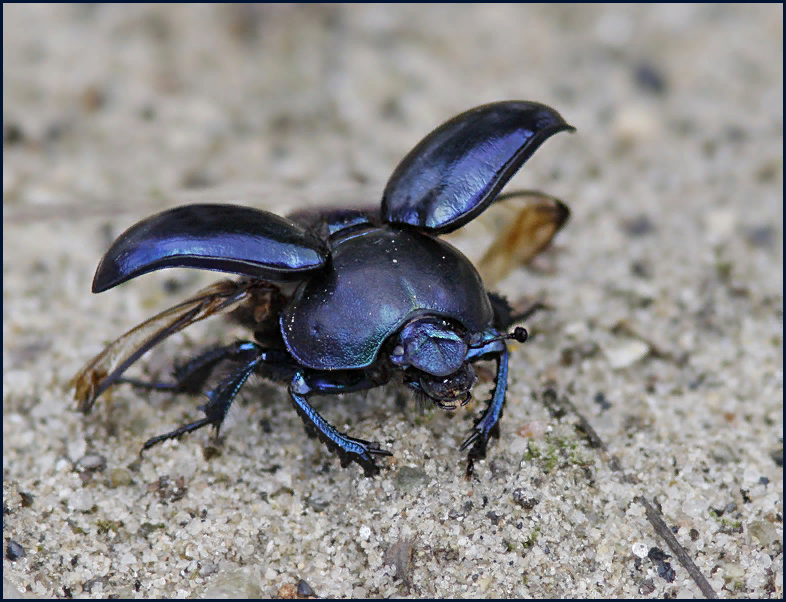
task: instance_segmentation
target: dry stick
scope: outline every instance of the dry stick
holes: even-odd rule
[[[710,599],[717,599],[717,595],[685,549],[681,545],[660,516],[659,512],[642,496],[638,496],[633,500],[645,506],[647,517],[658,535],[662,537],[682,565],[689,573],[704,595]]]
[[[609,465],[612,470],[616,472],[622,471],[622,468],[617,457],[608,453],[608,448],[588,421],[572,402],[565,395],[558,400],[566,412],[571,412],[578,417],[580,427],[586,434],[592,447],[599,449],[603,452],[603,458]],[[637,483],[638,479],[633,475],[623,475],[623,479],[628,482]]]
[[[633,499],[645,507],[647,518],[657,534],[661,536],[680,563],[687,571],[707,599],[718,599],[717,595],[685,549],[678,541],[661,517],[658,511],[642,496],[638,496]],[[578,417],[580,425],[587,435],[591,446],[602,451],[613,471],[620,471],[621,467],[616,457],[608,454],[607,448],[597,433],[586,418],[580,413],[576,407],[567,397],[563,396],[558,400],[564,409],[573,413]],[[623,476],[627,481],[631,479]]]

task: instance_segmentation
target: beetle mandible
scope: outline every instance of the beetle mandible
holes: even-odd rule
[[[505,298],[486,291],[477,270],[465,256],[438,236],[460,228],[493,204],[505,184],[544,141],[560,131],[574,131],[554,109],[535,102],[504,101],[476,107],[445,122],[416,145],[399,164],[388,181],[379,208],[300,210],[284,218],[263,210],[228,204],[193,204],[176,207],[144,219],[121,234],[101,259],[92,284],[92,292],[100,293],[143,274],[163,268],[188,267],[241,275],[239,280],[221,280],[186,301],[151,318],[114,341],[71,380],[80,409],[86,413],[110,386],[123,382],[144,388],[181,393],[200,393],[215,367],[231,359],[233,367],[207,395],[203,418],[148,440],[141,450],[212,424],[217,433],[236,395],[252,372],[289,385],[290,399],[309,432],[338,454],[343,467],[354,461],[371,477],[380,471],[373,457],[392,455],[376,443],[342,434],[310,405],[310,396],[359,391],[387,384],[394,376],[439,407],[453,409],[468,402],[475,379],[474,361],[496,360],[495,385],[487,407],[460,448],[469,448],[467,475],[472,473],[474,461],[485,457],[489,437],[498,435],[508,381],[508,340],[526,341],[526,329],[506,330],[526,316],[514,313]],[[193,323],[229,309],[254,332],[254,338],[209,349],[175,370],[173,383],[145,382],[123,376],[126,370],[153,346]],[[562,204],[563,222],[570,212]]]

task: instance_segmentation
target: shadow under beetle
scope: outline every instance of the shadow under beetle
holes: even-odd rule
[[[370,477],[379,471],[373,456],[392,455],[377,444],[341,433],[310,406],[309,399],[314,394],[340,394],[386,385],[397,373],[404,384],[447,410],[466,403],[476,379],[472,364],[479,360],[496,359],[495,386],[487,407],[460,448],[469,448],[467,474],[471,474],[474,461],[484,457],[490,436],[498,436],[508,379],[507,338],[523,342],[528,334],[519,326],[508,335],[505,330],[527,315],[514,313],[505,299],[486,290],[473,264],[453,246],[437,238],[471,221],[496,200],[502,187],[545,140],[561,131],[574,131],[555,110],[534,102],[508,101],[479,106],[448,120],[422,140],[399,164],[386,185],[380,208],[301,210],[283,218],[259,209],[226,204],[191,204],[164,211],[133,225],[114,242],[99,263],[91,289],[96,294],[148,272],[169,267],[186,267],[240,274],[242,279],[220,281],[127,332],[90,361],[71,381],[80,409],[86,413],[109,387],[122,381],[144,388],[190,394],[201,392],[211,372],[221,363],[232,359],[234,367],[207,395],[203,418],[148,440],[142,450],[209,425],[219,429],[236,394],[253,372],[288,385],[292,403],[308,430],[339,455],[343,467],[356,461]],[[148,383],[123,377],[124,372],[149,349],[189,325],[229,309],[254,332],[254,339],[212,348],[175,369],[173,383]],[[560,226],[570,213],[564,205]]]

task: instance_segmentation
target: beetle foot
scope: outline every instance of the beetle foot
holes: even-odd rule
[[[468,480],[474,472],[474,465],[475,461],[486,457],[487,439],[484,439],[480,431],[476,431],[465,440],[460,449],[463,450],[472,445],[467,457],[467,466],[465,475]]]
[[[145,442],[140,450],[140,456],[148,449],[165,441],[171,439],[179,439],[184,435],[192,432],[209,425],[213,425],[218,433],[219,423],[217,424],[211,417],[207,417],[200,420],[181,426],[174,430],[167,433],[150,438]]]
[[[213,390],[207,393],[208,402],[198,408],[205,414],[204,418],[182,426],[170,432],[151,438],[144,443],[140,454],[150,448],[169,439],[178,439],[185,434],[195,431],[209,425],[214,427],[217,435],[229,409],[236,395],[261,360],[265,357],[264,350],[254,343],[248,342],[239,342],[214,352],[218,361],[230,356],[226,350],[231,350],[232,355],[242,357],[241,353],[246,355],[245,363],[225,377]],[[202,358],[208,358],[207,354],[203,354]]]
[[[373,458],[374,455],[381,456],[392,456],[392,453],[381,448],[379,443],[352,438],[344,435],[345,438],[350,441],[356,446],[362,448],[362,451],[346,451],[336,446],[335,450],[339,456],[342,468],[346,468],[353,460],[363,468],[365,477],[373,477],[380,473],[380,469]]]
[[[313,426],[313,430],[306,427],[307,434],[310,429],[317,437],[331,452],[336,453],[339,457],[342,468],[346,468],[353,461],[363,468],[366,477],[373,477],[380,473],[380,469],[374,460],[374,456],[392,456],[392,453],[381,448],[379,443],[355,438],[337,432],[339,442],[335,441],[317,428]]]
[[[320,441],[339,456],[342,467],[346,467],[353,461],[360,465],[364,470],[365,475],[369,477],[378,474],[379,470],[372,456],[388,456],[393,454],[381,448],[378,443],[354,438],[340,432],[320,415],[309,403],[307,397],[314,391],[306,381],[304,375],[298,372],[294,376],[289,388],[290,396],[296,411],[303,421],[307,433],[316,434]],[[322,385],[323,391],[327,388],[326,384],[315,379],[317,383]]]
[[[492,436],[499,437],[499,429],[498,422],[489,428],[485,427],[484,422],[485,416],[478,420],[473,428],[473,432],[461,445],[460,450],[462,451],[471,446],[472,446],[467,456],[468,462],[465,477],[470,478],[474,472],[474,463],[478,460],[484,459],[486,456],[488,441]]]

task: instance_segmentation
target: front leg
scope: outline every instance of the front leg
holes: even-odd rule
[[[366,477],[372,477],[380,472],[372,456],[388,456],[392,455],[389,451],[381,449],[378,443],[350,437],[340,432],[322,417],[310,404],[307,398],[314,394],[337,394],[367,389],[383,384],[386,379],[368,377],[362,373],[320,372],[306,376],[305,371],[297,371],[290,384],[289,391],[294,407],[306,426],[307,432],[315,433],[330,450],[339,455],[342,467],[346,467],[352,461],[357,462],[363,469]]]
[[[478,360],[483,356],[494,356],[497,362],[497,369],[495,379],[495,385],[488,407],[482,416],[475,423],[472,434],[465,440],[460,449],[464,450],[471,445],[473,445],[468,454],[468,463],[466,471],[467,479],[471,476],[474,470],[474,462],[486,456],[487,443],[491,436],[499,437],[499,421],[503,412],[508,381],[508,351],[504,341],[497,340],[476,352]]]

